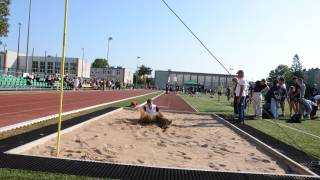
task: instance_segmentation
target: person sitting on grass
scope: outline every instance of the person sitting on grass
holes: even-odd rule
[[[148,98],[147,103],[140,111],[140,118],[139,122],[142,123],[155,123],[160,127],[163,129],[169,128],[168,127],[172,122],[173,121],[166,119],[160,111],[159,113],[159,108],[154,104],[153,104],[151,99],[149,99]]]

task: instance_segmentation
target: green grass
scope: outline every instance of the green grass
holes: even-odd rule
[[[301,123],[287,123],[286,121],[289,117],[279,119],[273,123],[266,120],[246,120],[245,123],[250,126],[275,138],[285,143],[305,152],[307,154],[316,158],[320,159],[320,139],[289,128],[278,125],[280,124],[304,131],[305,132],[310,133],[317,136],[320,136],[320,118],[313,120],[306,120]],[[231,99],[228,103],[226,96],[221,97],[220,101],[217,100],[217,95],[212,98],[208,95],[201,95],[198,97],[193,97],[185,94],[180,95],[193,106],[201,112],[213,112],[220,115],[225,116],[229,116],[233,114],[233,108],[231,103]],[[248,114],[249,116],[254,114],[252,104],[249,104]],[[287,103],[286,106],[285,112],[288,116],[289,113]]]
[[[21,170],[4,169],[0,169],[0,179],[3,180],[54,180],[52,179],[61,180],[103,180],[99,178],[94,178],[79,176],[68,175],[68,176],[61,174],[46,173],[36,172]]]
[[[29,171],[25,171],[8,169],[0,169],[0,179],[8,179],[17,180],[28,179],[32,180],[37,179],[53,180],[51,179],[68,180],[73,180],[77,179],[84,180],[96,180],[96,178],[92,178],[76,176],[64,175],[60,174],[46,173],[42,173]],[[140,97],[129,100],[123,101],[116,103],[81,112],[63,116],[63,121],[66,121],[72,119],[72,118],[81,116],[90,113],[103,109],[110,107],[129,107],[131,102],[133,101],[137,101],[141,103],[145,102],[148,99],[156,96],[160,94],[160,92],[158,92],[153,94]],[[6,132],[2,133],[0,133],[0,139],[2,139],[6,138],[26,132],[27,132],[43,127],[54,124],[57,124],[57,118],[47,121],[34,124],[24,127]]]

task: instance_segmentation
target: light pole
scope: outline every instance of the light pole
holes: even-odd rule
[[[110,41],[114,39],[111,37],[109,37],[108,40],[107,53],[107,59],[109,63],[109,51]]]
[[[139,59],[141,59],[141,57],[139,56],[137,56],[137,64],[136,77],[136,85],[135,85],[137,89],[138,79],[138,72],[139,66],[138,68]]]
[[[20,22],[18,23],[19,27],[18,38],[18,42],[17,57],[16,72],[20,71],[19,70],[20,60],[19,52],[20,54],[20,34],[22,22],[21,24]]]
[[[28,57],[29,43],[30,28],[30,24],[31,10],[31,6],[32,0],[30,0],[29,3],[29,12],[28,23],[28,27],[27,40],[27,44],[26,59],[26,73],[28,73]]]
[[[6,51],[7,44],[5,42],[3,45],[4,51]]]
[[[83,68],[84,63],[83,65],[84,61],[84,48],[82,48],[82,68],[81,75],[81,79],[83,79],[83,72],[84,66]]]

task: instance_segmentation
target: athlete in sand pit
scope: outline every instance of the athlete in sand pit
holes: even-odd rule
[[[159,108],[154,104],[153,104],[151,99],[149,99],[148,98],[147,103],[140,111],[140,120],[138,120],[142,123],[153,123],[153,122],[159,125],[161,128],[166,129],[170,125],[172,121],[169,120],[165,118],[161,112],[159,112]]]

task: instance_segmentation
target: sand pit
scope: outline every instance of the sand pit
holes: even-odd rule
[[[69,158],[131,164],[185,168],[215,170],[243,171],[285,174],[286,171],[284,167],[243,138],[218,121],[213,119],[210,115],[204,115],[176,113],[164,113],[164,115],[173,121],[171,126],[165,131],[155,125],[141,125],[136,122],[139,117],[139,111],[124,110],[111,114],[97,121],[85,125],[73,131],[62,136],[61,152],[61,156]],[[32,148],[23,154],[47,156],[54,156],[55,138],[41,145]]]

